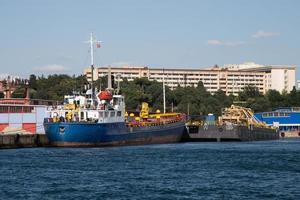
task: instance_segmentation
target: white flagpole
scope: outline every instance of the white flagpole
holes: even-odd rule
[[[166,102],[165,89],[164,75],[164,68],[163,71],[163,108],[164,106],[163,110],[164,108],[164,113],[166,113]]]

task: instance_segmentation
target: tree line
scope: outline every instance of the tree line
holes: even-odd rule
[[[172,90],[166,86],[166,111],[182,112],[194,115],[205,115],[209,113],[220,115],[222,108],[227,107],[234,103],[235,104],[250,108],[256,112],[270,111],[275,108],[282,107],[300,107],[300,91],[294,88],[289,93],[285,92],[281,93],[275,90],[270,90],[264,95],[259,92],[258,88],[251,86],[246,86],[243,91],[239,92],[238,96],[231,95],[227,96],[224,91],[219,90],[213,94],[209,93],[205,88],[202,82],[199,82],[197,87],[177,87]],[[79,76],[59,75],[54,74],[47,77],[42,76],[38,77],[34,75],[30,75],[29,81],[30,91],[30,97],[36,99],[45,99],[50,100],[63,101],[63,97],[74,92],[84,92],[91,87],[84,75]],[[131,81],[124,79],[120,84],[120,93],[125,96],[126,105],[126,109],[132,111],[138,111],[142,102],[148,102],[153,112],[157,109],[163,110],[163,90],[162,83],[155,81],[150,81],[146,78],[138,78]],[[94,87],[104,89],[107,87],[107,76],[99,79],[94,83]],[[13,93],[13,97],[18,98],[24,97],[25,88],[21,86]],[[114,88],[117,88],[116,80],[112,77]]]

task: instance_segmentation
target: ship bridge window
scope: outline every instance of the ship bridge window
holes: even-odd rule
[[[121,117],[121,111],[117,111],[117,116],[120,117]]]
[[[102,118],[103,118],[104,114],[102,111],[100,112],[99,113],[99,117]]]
[[[110,113],[110,117],[115,117],[115,111],[111,111]]]
[[[105,118],[108,118],[108,113],[109,115],[108,111],[105,111]]]

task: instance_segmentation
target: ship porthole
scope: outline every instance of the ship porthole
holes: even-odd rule
[[[281,132],[281,137],[284,138],[285,137],[285,133],[283,132]]]
[[[62,133],[64,133],[65,132],[65,128],[62,126],[59,127],[59,132]]]

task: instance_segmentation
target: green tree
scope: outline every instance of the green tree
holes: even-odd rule
[[[270,103],[268,99],[266,97],[262,96],[263,97],[252,98],[252,103],[248,102],[248,106],[246,106],[250,108],[255,112],[259,112],[270,111],[271,109]]]
[[[250,85],[246,86],[245,86],[243,90],[238,94],[240,102],[241,101],[247,101],[248,97],[249,98],[261,97],[262,95],[259,91],[259,89],[257,87]]]
[[[17,88],[12,94],[12,98],[25,98],[25,88],[20,86],[20,87]]]
[[[270,103],[270,107],[273,109],[280,107],[282,107],[286,105],[284,99],[284,97],[276,90],[268,90],[266,94],[266,97]]]
[[[37,79],[35,75],[33,74],[31,74],[29,78],[29,87],[32,89],[36,90],[37,88]]]
[[[291,107],[299,107],[300,105],[300,93],[299,89],[298,92],[295,87],[295,85],[292,90],[289,94],[287,94],[286,98],[287,104]]]

